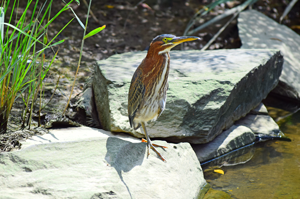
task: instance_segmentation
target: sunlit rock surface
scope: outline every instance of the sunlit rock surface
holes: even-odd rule
[[[266,108],[262,102],[260,105],[259,105],[248,114],[247,115],[236,122],[235,125],[242,126],[244,126],[250,129],[254,133],[257,138],[265,137],[268,139],[267,137],[272,138],[277,138],[285,135],[280,131],[279,127],[275,121],[268,114],[268,112]]]
[[[242,44],[242,48],[247,49],[277,49],[281,52],[284,57],[284,61],[282,73],[280,77],[280,81],[278,85],[272,92],[283,96],[295,99],[298,101],[300,100],[300,77],[300,36],[292,30],[286,26],[278,23],[272,19],[257,11],[253,10],[248,10],[239,14],[238,21],[239,36],[241,39]]]
[[[248,114],[247,116],[236,122],[237,125],[246,126],[252,130],[256,135],[257,136],[270,136],[275,137],[279,136],[280,131],[279,127],[276,123],[270,116],[266,115],[260,115]]]
[[[125,135],[120,135],[116,136],[107,131],[85,127],[73,128],[50,130],[50,133],[42,136],[35,136],[23,143],[22,150],[0,154],[0,183],[1,191],[0,198],[118,198],[122,199],[131,198],[175,198],[179,199],[186,198],[196,198],[201,192],[201,188],[206,185],[200,164],[189,143],[172,144],[162,141],[154,141],[154,143],[163,145],[169,147],[165,150],[158,148],[159,152],[166,158],[167,162],[163,162],[152,150],[150,156],[146,159],[146,144],[135,138]]]
[[[148,125],[148,132],[151,138],[165,138],[174,142],[186,141],[197,144],[200,143],[206,143],[212,140],[224,130],[229,128],[236,121],[250,112],[250,110],[257,106],[278,83],[278,78],[281,74],[283,58],[279,53],[273,50],[227,50],[207,51],[203,52],[197,51],[171,51],[171,66],[169,78],[169,89],[167,95],[167,102],[165,110],[156,122]],[[140,130],[135,131],[130,128],[127,113],[127,100],[129,87],[132,76],[136,68],[145,56],[147,52],[133,52],[123,54],[115,55],[105,60],[99,61],[96,70],[93,82],[93,89],[100,122],[104,129],[114,132],[124,132],[132,134],[137,137],[144,137]]]

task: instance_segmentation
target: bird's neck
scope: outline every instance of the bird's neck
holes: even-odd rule
[[[161,52],[162,50],[158,48],[152,48],[150,45],[150,47],[147,54],[146,58],[154,59],[165,58],[166,56],[169,57],[169,50],[167,50],[163,52]]]
[[[149,78],[149,82],[152,77],[161,77],[161,75],[164,76],[168,77],[170,61],[170,57],[168,52],[160,54],[153,54],[148,52],[147,56],[146,57],[143,61],[143,70],[145,77],[145,81],[148,81]]]
[[[157,63],[162,62],[169,61],[170,57],[169,52],[167,51],[163,53],[159,54],[158,53],[157,51],[148,51],[147,55],[145,59],[148,61],[152,63]],[[152,64],[148,65],[152,67],[154,67],[150,65]]]

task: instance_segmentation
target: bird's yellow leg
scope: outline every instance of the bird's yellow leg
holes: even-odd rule
[[[146,136],[147,148],[147,159],[150,153],[149,150],[150,146],[151,148],[155,153],[156,151],[156,153],[162,160],[166,162],[166,161],[160,153],[156,150],[152,144],[150,139],[146,130],[146,127],[144,122],[141,123],[141,124]]]
[[[158,145],[153,143],[152,145],[155,147],[168,148],[166,146]],[[143,137],[142,139],[142,142],[147,143],[147,139],[146,141]]]

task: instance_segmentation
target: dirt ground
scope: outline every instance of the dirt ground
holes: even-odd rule
[[[137,0],[133,1],[119,0],[104,0],[100,1],[93,1],[89,18],[89,23],[87,28],[87,32],[106,24],[106,28],[103,31],[92,37],[87,39],[84,44],[81,64],[73,93],[73,97],[79,94],[83,89],[84,85],[92,75],[93,71],[93,64],[98,60],[105,59],[115,54],[128,52],[145,50],[155,36],[162,34],[173,34],[179,36],[183,35],[185,29],[187,24],[198,10],[212,2],[209,0],[151,0],[141,1]],[[43,105],[47,104],[42,112],[41,120],[43,125],[52,120],[60,116],[67,103],[78,62],[83,33],[83,29],[79,24],[75,18],[71,23],[59,36],[57,40],[66,40],[59,47],[47,52],[47,57],[51,57],[56,50],[59,50],[57,58],[46,78],[44,84]],[[9,132],[5,135],[0,135],[0,151],[9,151],[14,148],[20,148],[19,140],[24,139],[36,134],[46,132],[40,128],[36,129],[37,121],[39,117],[36,114],[38,109],[36,105],[34,110],[35,114],[33,118],[32,130],[20,131],[14,132],[20,128],[21,120],[22,100],[17,100],[12,111],[8,126]],[[237,22],[235,19],[209,48],[210,50],[219,49],[224,49],[239,48],[241,44],[238,34]],[[263,0],[254,4],[252,8],[261,12],[278,21],[285,8],[289,3],[284,0]],[[201,49],[228,20],[227,18],[195,34],[202,39],[200,42],[189,42],[175,48],[178,50]],[[233,1],[218,6],[201,19],[196,21],[192,29],[196,28],[204,22],[224,12],[225,9],[229,9],[242,3],[238,1]],[[71,10],[67,10],[56,20],[50,25],[49,32],[49,38],[53,37],[59,30],[71,20],[74,16]],[[298,2],[282,23],[285,24],[299,33],[300,29],[297,24],[300,24],[300,2]],[[87,13],[87,7],[83,0],[80,6],[74,3],[70,5],[84,24]],[[60,1],[55,1],[52,10],[53,15],[65,5]]]

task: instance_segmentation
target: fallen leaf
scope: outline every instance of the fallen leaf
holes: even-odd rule
[[[220,169],[215,169],[214,172],[217,173],[224,175],[224,171]]]
[[[300,25],[294,25],[290,27],[292,28],[290,29],[300,29]]]
[[[283,41],[277,38],[269,38],[272,40],[276,40],[281,42]]]
[[[111,9],[115,7],[112,5],[105,5],[106,8]]]
[[[138,5],[145,9],[153,11],[152,9],[148,4],[144,3],[141,3]]]

